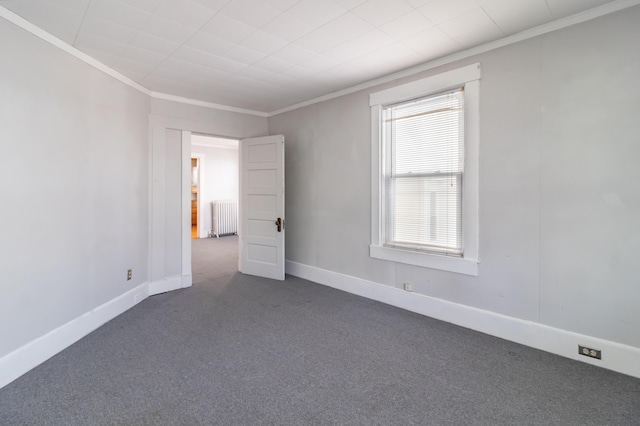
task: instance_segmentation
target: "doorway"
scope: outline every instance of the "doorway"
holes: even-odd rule
[[[206,199],[207,190],[205,186],[207,181],[204,176],[208,175],[208,157],[199,163],[200,184],[198,202],[198,239],[191,239],[191,181],[192,135],[196,143],[194,148],[201,150],[199,137],[210,137],[205,134],[183,129],[191,127],[193,123],[179,121],[171,124],[161,117],[151,123],[150,160],[149,180],[151,184],[149,200],[149,246],[148,267],[150,272],[149,295],[157,294],[191,286],[193,278],[192,271],[192,246],[194,242],[212,240],[208,238],[211,227],[211,207]],[[240,163],[246,163],[246,158],[239,162],[239,139],[225,137],[219,138],[227,145],[232,144],[233,148],[232,153],[238,168]],[[234,173],[233,181],[237,186],[232,195],[235,199],[239,197],[240,171]],[[248,175],[242,180],[247,182],[251,180],[261,186],[265,182],[259,175],[250,180]],[[284,270],[284,253],[275,256],[282,264]],[[272,225],[274,220],[265,217],[263,223]],[[201,132],[207,132],[210,128],[201,124]],[[239,213],[246,210],[242,208],[246,203],[242,202],[239,206]],[[238,253],[246,253],[244,246]],[[282,177],[284,177],[284,164],[282,164]],[[243,230],[239,229],[239,235],[243,236]],[[280,149],[284,149],[284,139]],[[284,184],[281,189],[284,195]],[[247,223],[246,230],[251,227]],[[238,270],[244,272],[239,266]]]
[[[192,239],[215,238],[231,235],[237,235],[237,207],[239,191],[239,140],[192,133],[191,138],[191,207]]]

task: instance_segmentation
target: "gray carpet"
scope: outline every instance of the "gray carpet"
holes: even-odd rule
[[[640,380],[508,342],[289,276],[284,283],[237,274],[237,236],[193,241],[194,287],[151,297],[0,391],[0,425],[280,425],[640,425]]]

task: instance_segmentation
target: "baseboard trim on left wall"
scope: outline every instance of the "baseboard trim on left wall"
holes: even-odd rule
[[[163,293],[184,288],[191,287],[192,283],[192,274],[182,274],[164,278],[164,279],[156,281],[149,283],[148,288],[148,294],[149,296]]]
[[[148,284],[146,282],[55,329],[0,358],[0,388],[4,387],[32,369],[36,367],[109,321],[128,310],[149,296]]]

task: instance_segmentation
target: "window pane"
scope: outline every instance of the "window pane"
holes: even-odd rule
[[[392,178],[388,179],[389,211],[390,209],[387,244],[397,246],[414,246],[418,248],[448,251],[452,253],[459,253],[461,246],[461,210],[461,191],[459,191],[461,175],[428,177],[408,178]]]
[[[461,224],[462,180],[464,165],[464,110],[462,89],[452,92],[383,108],[383,129],[385,160],[385,194],[386,204],[385,239],[387,245],[398,246],[444,252],[458,255],[462,255],[462,228]]]

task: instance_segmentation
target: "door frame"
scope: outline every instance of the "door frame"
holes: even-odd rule
[[[182,183],[181,187],[182,191],[181,197],[182,213],[182,247],[181,251],[182,255],[182,273],[184,278],[182,288],[189,287],[192,285],[191,251],[191,205],[190,201],[191,187],[191,131],[185,130],[181,130],[181,150],[182,156],[181,160],[182,168]],[[185,197],[188,200],[185,203]]]
[[[237,140],[269,134],[267,125],[257,121],[249,122],[241,127],[234,119],[229,121],[216,119],[203,120],[202,115],[197,118],[177,117],[152,113],[149,117],[148,150],[149,154],[148,231],[148,254],[147,258],[148,296],[191,286],[192,282],[191,257],[191,246],[190,203],[184,198],[190,196],[190,160],[191,156],[190,137],[192,133]],[[168,128],[181,131],[182,194],[181,259],[182,269],[180,275],[169,277],[164,274],[162,265],[166,250],[164,236],[166,227],[163,203],[165,198],[164,187],[164,145]],[[225,114],[237,114],[237,112],[221,112]]]
[[[204,191],[205,186],[206,186],[204,178],[205,172],[204,174],[206,155],[202,153],[198,153],[190,152],[190,158],[198,158],[198,186],[197,209],[197,238],[206,238],[209,236],[204,233],[203,235],[203,217],[202,213],[204,210],[204,204],[203,197],[201,196]],[[190,137],[192,133],[194,132],[190,132]],[[191,143],[190,145],[190,151],[191,149]]]

